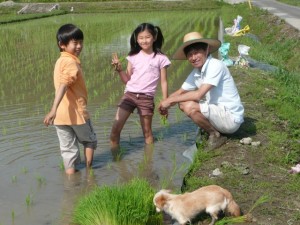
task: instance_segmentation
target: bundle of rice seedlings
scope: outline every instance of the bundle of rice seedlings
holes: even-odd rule
[[[131,182],[122,185],[97,187],[91,192],[85,196],[79,199],[74,209],[72,220],[73,223],[79,225],[139,225],[143,224],[148,225],[162,225],[162,216],[156,213],[152,200],[154,195],[154,191],[148,182],[142,179],[134,178]]]

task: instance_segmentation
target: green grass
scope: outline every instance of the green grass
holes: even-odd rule
[[[230,49],[232,56],[237,50],[237,45],[242,43],[251,47],[249,53],[251,57],[260,62],[272,65],[278,68],[276,72],[269,74],[276,79],[269,86],[270,92],[265,94],[268,94],[270,98],[263,98],[264,103],[268,110],[275,110],[281,121],[287,121],[294,137],[295,138],[299,137],[299,131],[300,117],[299,113],[300,107],[300,79],[299,74],[300,70],[300,66],[297,60],[300,56],[300,40],[296,32],[292,32],[293,28],[288,31],[283,22],[273,16],[262,10],[255,8],[252,10],[245,10],[245,5],[234,6],[234,9],[230,9],[231,13],[227,7],[222,11],[224,20],[224,26],[227,27],[231,21],[227,16],[232,15],[232,10],[236,11],[236,14],[243,9],[243,14],[242,27],[249,23],[251,29],[250,33],[254,35],[258,38],[259,42],[251,36],[247,35],[240,37],[235,37],[225,36],[225,41],[231,43],[231,49]],[[259,88],[264,89],[265,88],[265,80],[257,79],[256,82],[262,82],[262,86],[256,85],[254,86],[252,92],[258,95],[263,91],[261,90],[254,91]],[[285,33],[290,31],[291,36],[288,39]],[[271,26],[273,28],[267,32],[264,32]],[[271,93],[277,93],[276,95],[270,96]],[[253,20],[252,18],[257,18],[257,20]],[[276,25],[279,20],[280,24]]]
[[[75,207],[73,215],[73,223],[80,225],[102,224],[109,225],[139,225],[143,224],[156,225],[162,224],[162,218],[161,214],[157,214],[153,205],[154,190],[145,180],[135,179],[126,184],[122,184],[114,186],[107,186],[97,187],[91,192],[78,201]]]
[[[277,0],[277,1],[287,4],[300,7],[300,1],[298,0]]]

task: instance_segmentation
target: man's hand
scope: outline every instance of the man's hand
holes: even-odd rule
[[[168,109],[159,107],[158,110],[160,114],[161,115],[166,117],[167,119],[168,115]]]
[[[159,105],[158,108],[159,113],[162,115],[168,115],[168,108],[172,107],[171,106],[171,105],[168,99],[164,99],[166,100],[162,100]]]

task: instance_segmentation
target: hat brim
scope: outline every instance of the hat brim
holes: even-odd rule
[[[209,52],[212,53],[218,50],[221,45],[221,43],[220,41],[216,39],[211,39],[204,38],[200,39],[196,39],[188,41],[182,44],[177,50],[172,57],[172,59],[185,60],[186,58],[186,56],[184,52],[184,48],[192,44],[197,43],[206,43],[208,44],[210,48],[209,47]]]

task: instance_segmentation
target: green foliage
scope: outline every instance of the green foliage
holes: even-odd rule
[[[217,221],[216,224],[217,225],[234,224],[240,223],[251,222],[251,214],[254,209],[261,205],[270,201],[271,199],[269,196],[265,195],[263,195],[254,203],[249,211],[244,215],[236,217],[226,217],[221,220]]]
[[[62,10],[58,10],[49,13],[25,14],[23,14],[17,15],[16,12],[12,13],[13,14],[8,14],[0,16],[0,25],[2,24],[6,24],[20,22],[28,21],[29,20],[40,19],[48,17],[56,16],[66,14],[66,12]],[[1,6],[0,8],[1,10]]]
[[[300,1],[298,0],[277,0],[277,1],[287,4],[300,7]]]
[[[249,56],[261,63],[269,64],[278,68],[275,72],[269,74],[276,79],[271,84],[276,94],[267,98],[262,98],[265,105],[269,110],[275,110],[280,120],[287,121],[289,130],[293,140],[299,138],[300,128],[300,114],[298,113],[300,109],[300,79],[299,74],[300,70],[300,66],[298,62],[300,51],[300,40],[296,32],[291,28],[286,27],[284,22],[264,11],[255,7],[251,11],[246,3],[235,5],[232,8],[224,7],[222,11],[222,18],[224,21],[224,27],[229,27],[232,23],[232,19],[236,17],[240,12],[243,12],[243,19],[240,26],[250,25],[250,32],[244,36],[238,37],[225,36],[225,41],[231,43],[230,56],[238,55],[237,47],[240,43],[250,46]],[[262,85],[255,84],[250,91],[258,97],[262,91],[258,90],[259,88],[272,87],[266,84]],[[257,78],[256,82],[266,82],[266,80]],[[286,37],[286,32],[289,32],[290,36]],[[272,25],[272,29],[268,28]]]
[[[75,207],[73,215],[73,223],[80,225],[103,224],[110,225],[131,225],[150,224],[156,225],[162,224],[162,219],[161,214],[156,214],[153,202],[154,191],[147,181],[139,179],[133,179],[130,183],[114,186],[110,186],[96,187],[93,191],[79,199]]]

